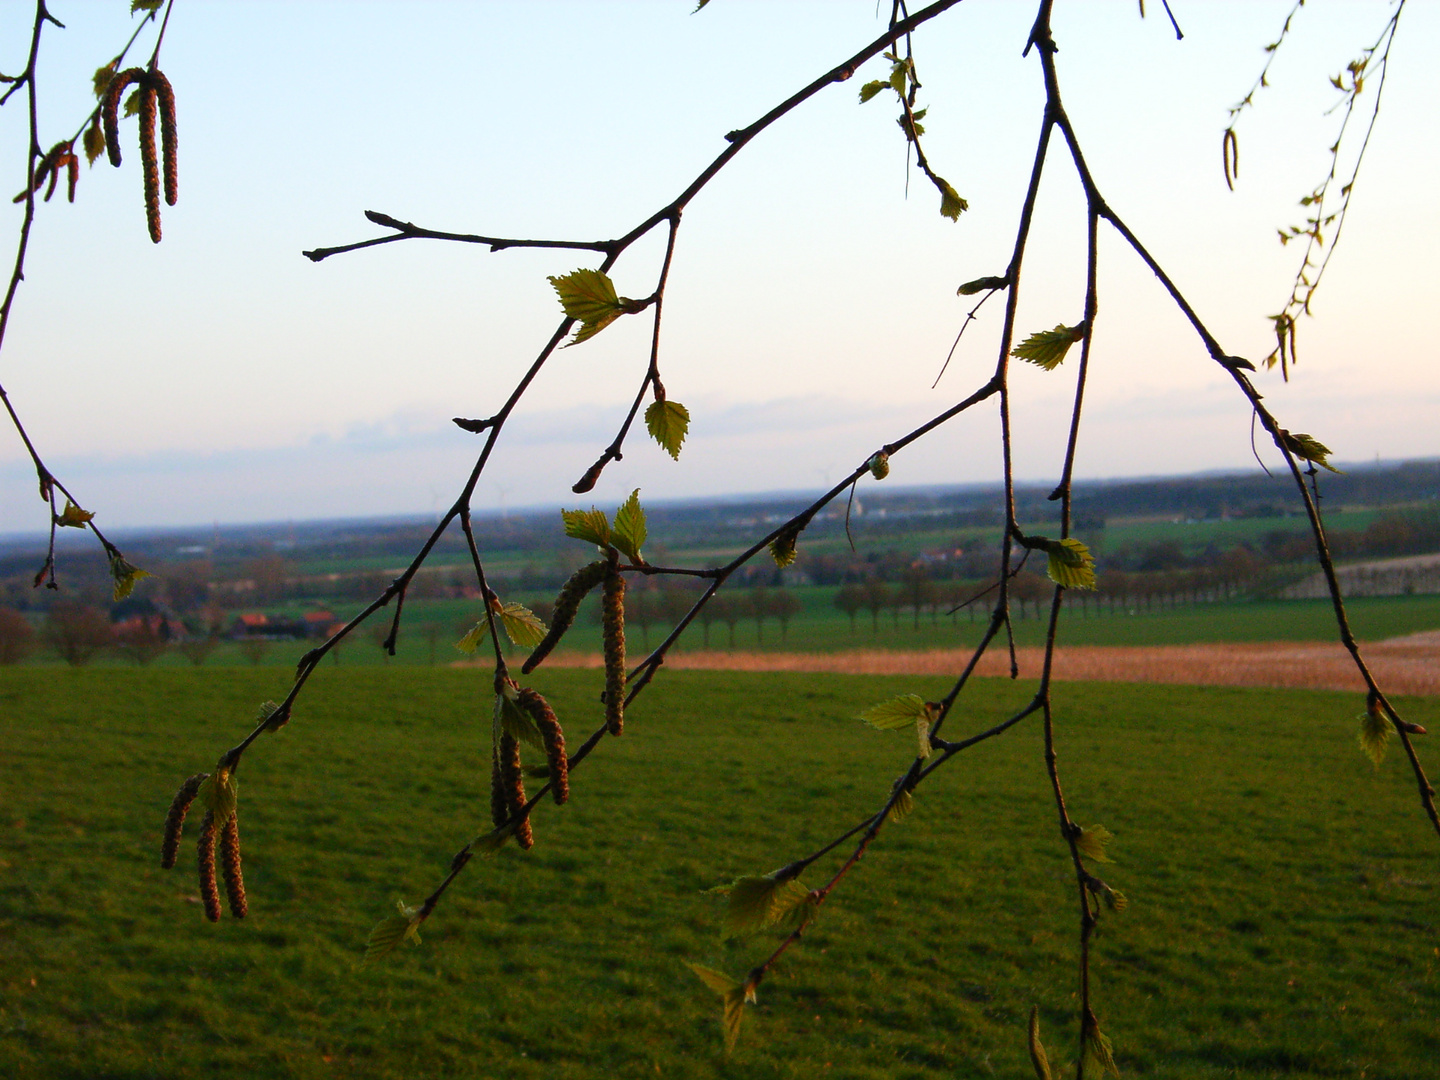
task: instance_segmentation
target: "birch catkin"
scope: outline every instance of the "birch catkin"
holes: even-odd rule
[[[185,818],[202,782],[208,777],[209,773],[198,773],[188,778],[181,786],[174,798],[167,814],[162,842],[161,865],[162,869],[170,869],[175,866]]]
[[[178,131],[176,121],[174,91],[167,77],[161,71],[155,70],[149,73],[150,82],[156,94],[161,128],[161,149],[162,153],[165,201],[170,206],[176,205],[178,198],[178,180],[177,149]]]
[[[602,618],[605,671],[605,699],[607,728],[612,735],[618,736],[623,733],[623,718],[626,677],[624,614],[625,581],[618,569],[607,564],[604,580]]]
[[[573,623],[581,603],[588,594],[605,579],[608,560],[598,560],[577,570],[566,582],[557,596],[549,630],[522,666],[522,673],[528,674],[547,657]]]
[[[248,908],[241,867],[240,845],[238,831],[238,814],[232,814],[221,831],[220,847],[221,867],[231,913],[234,918],[241,919],[246,917]]]
[[[147,78],[140,86],[139,132],[147,223],[152,242],[157,243],[161,242],[160,193],[159,164],[156,151],[155,130],[157,115],[157,92]]]
[[[507,732],[501,735],[498,754],[502,776],[507,816],[511,818],[519,817],[526,803],[519,742]],[[529,850],[534,845],[533,832],[529,818],[527,816],[519,819],[515,829],[515,840],[523,850]]]
[[[104,130],[106,147],[110,163],[117,168],[123,163],[119,142],[118,123],[119,117],[118,113],[120,101],[124,91],[131,84],[143,81],[146,73],[140,68],[131,68],[114,76],[107,89],[101,105],[101,114]]]
[[[197,858],[199,887],[207,919],[212,922],[219,922],[221,911],[216,879],[216,862],[215,858],[216,830],[213,811],[207,810],[201,829],[197,844]]]
[[[547,754],[548,771],[552,795],[556,804],[563,804],[567,801],[569,792],[568,777],[568,761],[563,730],[553,710],[542,695],[530,688],[524,688],[519,692],[518,703],[531,716],[540,732]]]

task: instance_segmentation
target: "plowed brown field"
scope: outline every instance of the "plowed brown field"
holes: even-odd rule
[[[1054,679],[1278,687],[1363,691],[1364,685],[1344,647],[1334,642],[1280,642],[1141,647],[1075,646],[1056,649]],[[956,674],[970,658],[966,649],[914,651],[858,650],[829,653],[690,651],[670,653],[665,666],[677,669],[828,672],[862,674]],[[1378,680],[1388,693],[1424,695],[1440,693],[1440,630],[1364,644],[1361,652]],[[977,668],[977,675],[1009,675],[1009,657],[1003,645],[988,652]],[[1043,654],[1040,648],[1028,647],[1015,650],[1021,677],[1038,677]],[[546,662],[561,667],[600,667],[599,654],[560,653]]]

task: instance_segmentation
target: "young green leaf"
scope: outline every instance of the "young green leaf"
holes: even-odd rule
[[[1082,855],[1096,862],[1110,862],[1105,848],[1114,836],[1102,825],[1080,828],[1075,840],[1076,846]]]
[[[903,60],[896,60],[892,65],[892,70],[887,84],[899,95],[903,97],[906,93],[908,69],[908,62]]]
[[[648,432],[672,458],[678,460],[681,448],[688,433],[690,418],[688,410],[684,405],[667,399],[654,401],[645,411],[645,420]]]
[[[129,96],[125,99],[123,116],[127,118],[131,116],[138,115],[140,111],[143,92],[140,88],[131,92]]]
[[[485,857],[493,857],[515,833],[519,821],[512,821],[507,824],[480,836],[471,841],[470,846],[481,855]]]
[[[1052,581],[1066,588],[1079,589],[1095,589],[1097,584],[1094,559],[1084,543],[1073,537],[1068,537],[1061,540],[1049,542],[1046,547],[1048,555],[1047,574]]]
[[[94,94],[97,99],[103,99],[110,84],[117,72],[117,65],[114,61],[97,69],[92,76],[92,85]]]
[[[729,902],[723,923],[723,936],[739,936],[760,931],[787,920],[795,909],[806,902],[810,891],[794,877],[781,878],[778,871],[769,875],[741,877],[722,890],[729,896]]]
[[[1032,1011],[1030,1016],[1028,1038],[1030,1057],[1038,1080],[1054,1080],[1048,1060],[1048,1056],[1040,1038],[1039,1027],[1038,1006],[1032,1006]]]
[[[201,783],[196,796],[199,802],[213,813],[217,829],[235,815],[238,799],[238,785],[229,769],[219,769]]]
[[[968,209],[968,202],[956,192],[950,184],[942,178],[935,176],[932,180],[942,196],[940,210],[941,215],[954,221],[958,221],[959,215]]]
[[[627,305],[618,297],[612,280],[601,271],[583,268],[562,276],[550,276],[548,279],[556,291],[566,315],[581,323],[569,345],[581,343],[602,330],[627,310]]]
[[[612,542],[619,551],[635,562],[642,562],[641,549],[647,537],[646,515],[638,500],[638,487],[618,509],[615,515]]]
[[[1393,726],[1377,701],[1373,699],[1367,706],[1366,711],[1359,716],[1360,728],[1358,736],[1361,750],[1371,761],[1374,766],[1378,768],[1386,754],[1388,743],[1393,731]]]
[[[547,632],[547,628],[542,620],[533,612],[519,602],[506,602],[496,612],[507,635],[516,646],[523,648],[532,648],[544,638]]]
[[[927,759],[931,756],[932,748],[930,737],[931,722],[928,713],[916,720],[916,731],[918,743],[917,750],[917,756],[922,759]]]
[[[768,549],[778,568],[783,569],[788,567],[795,562],[797,555],[796,545],[799,533],[798,529],[785,531],[770,542]]]
[[[83,528],[95,517],[93,512],[86,511],[77,506],[67,498],[64,511],[55,518],[57,526]]]
[[[688,965],[708,988],[722,996],[723,1006],[723,1023],[727,1053],[732,1052],[737,1039],[746,1001],[754,1003],[755,998],[755,987],[748,982],[742,983],[716,970],[693,964]]]
[[[919,720],[930,721],[929,705],[919,694],[909,693],[872,706],[858,714],[857,718],[879,730],[896,730],[915,723]]]
[[[519,706],[518,702],[512,698],[513,690],[507,685],[506,691],[496,695],[494,714],[497,727],[520,742],[528,744],[543,751],[544,747],[543,737],[531,715]]]
[[[1092,1014],[1086,1025],[1084,1055],[1087,1060],[1091,1062],[1102,1077],[1108,1072],[1118,1078],[1120,1074],[1114,1059],[1111,1040],[1101,1031]]]
[[[1282,428],[1275,440],[1277,445],[1281,446],[1303,460],[1312,462],[1334,473],[1342,472],[1328,463],[1328,458],[1332,451],[1309,434],[1299,433],[1292,434]]]
[[[808,927],[818,915],[822,896],[816,891],[807,891],[801,899],[787,910],[776,924],[788,933]]]
[[[882,91],[889,87],[889,82],[882,80],[873,80],[862,85],[859,92],[859,101],[863,104],[871,100]]]
[[[924,134],[926,128],[918,121],[926,110],[919,110],[908,116],[904,114],[897,118],[897,124],[905,134],[908,141],[915,141]]]
[[[567,536],[585,541],[603,547],[608,546],[611,541],[611,532],[608,519],[604,512],[593,508],[589,511],[573,510],[561,510]]]
[[[489,630],[488,619],[481,618],[474,627],[455,643],[454,647],[459,651],[467,655],[474,654],[488,636]]]
[[[910,791],[902,790],[896,798],[887,815],[887,820],[892,823],[902,821],[912,813],[914,808],[914,798]]]
[[[744,988],[725,994],[723,1002],[723,1023],[727,1053],[732,1053],[737,1041],[747,999],[753,996],[753,991],[748,992]]]
[[[717,970],[695,964],[687,964],[708,988],[723,995],[743,987],[741,982]]]
[[[264,722],[266,731],[272,732],[277,731],[289,721],[290,713],[287,708],[283,713],[276,702],[267,700],[258,707],[256,719],[257,722]]]
[[[149,572],[136,567],[117,552],[112,550],[109,559],[110,570],[114,581],[113,597],[116,602],[124,599],[130,595],[137,581],[152,576]]]
[[[365,958],[367,963],[375,962],[392,952],[403,940],[409,940],[417,946],[420,942],[418,928],[422,920],[419,906],[406,906],[403,901],[396,901],[399,914],[384,919],[373,928],[368,937]]]
[[[96,120],[85,130],[83,137],[83,146],[88,164],[92,165],[106,150],[105,137],[97,116]],[[109,69],[101,69],[109,71],[112,76],[114,72]]]
[[[132,0],[131,7],[131,14],[138,12],[142,12],[152,13],[158,10],[163,4],[163,0]]]
[[[1071,345],[1083,338],[1086,326],[1082,323],[1072,327],[1058,325],[1052,330],[1034,333],[1013,348],[1011,355],[1019,359],[1034,363],[1048,371],[1058,366],[1064,359]]]

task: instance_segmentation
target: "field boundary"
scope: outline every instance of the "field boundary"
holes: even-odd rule
[[[1145,646],[1059,646],[1055,652],[1053,676],[1057,681],[1093,681],[1273,687],[1364,692],[1365,686],[1344,648],[1338,642],[1265,642]],[[707,650],[674,651],[666,657],[665,667],[687,670],[778,671],[880,675],[913,674],[956,674],[970,658],[971,649],[954,648],[921,650],[854,649],[830,653],[807,653]],[[1378,679],[1396,694],[1440,695],[1440,630],[1426,632],[1366,644],[1367,661]],[[1041,647],[1016,647],[1014,656],[1022,678],[1038,678],[1044,653]],[[553,654],[547,665],[598,669],[604,664],[599,653],[570,652]],[[977,676],[1008,676],[1009,654],[1004,648],[987,652],[976,669]]]

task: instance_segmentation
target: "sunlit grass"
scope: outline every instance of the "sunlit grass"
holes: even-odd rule
[[[238,774],[251,918],[206,925],[197,902],[188,842],[177,871],[158,870],[159,827],[173,788],[239,737],[259,701],[284,692],[279,670],[11,670],[0,673],[0,1056],[6,1077],[642,1077],[1029,1077],[1023,1023],[1038,1003],[1052,1059],[1073,1058],[1076,898],[1032,722],[969,752],[918,793],[913,817],[891,828],[836,893],[807,942],[763,984],[733,1060],[723,1057],[716,998],[682,966],[688,960],[742,973],[769,944],[721,944],[713,884],[784,865],[877,807],[914,739],[875,732],[849,718],[863,706],[905,690],[934,694],[940,680],[666,672],[631,714],[623,740],[607,740],[575,776],[572,804],[539,808],[536,850],[472,864],[424,930],[424,943],[372,968],[360,963],[366,932],[399,898],[418,901],[488,816],[488,705],[484,672],[323,668],[291,724],[257,744]],[[1095,956],[1097,1007],[1126,1076],[1199,1077],[1432,1077],[1440,1049],[1436,897],[1440,850],[1396,754],[1376,772],[1356,749],[1353,697],[1309,692],[1074,685],[1059,690],[1059,756],[1072,814],[1116,833],[1104,877],[1132,899],[1128,912],[1104,921]],[[598,673],[551,671],[539,679],[575,739],[599,723]],[[983,680],[956,717],[951,735],[978,729],[1026,698],[1030,686]],[[1433,700],[1403,703],[1409,717],[1434,728],[1440,713]]]

